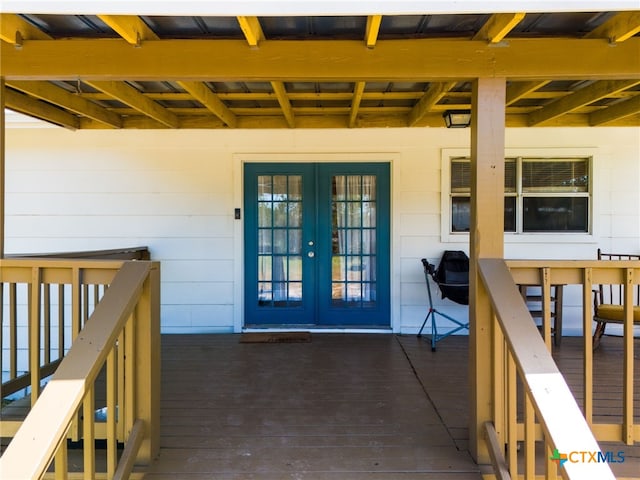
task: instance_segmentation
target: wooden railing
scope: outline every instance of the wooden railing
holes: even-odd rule
[[[159,352],[160,344],[159,321],[159,264],[146,261],[81,260],[45,259],[0,259],[0,283],[8,286],[8,319],[9,335],[11,379],[3,385],[2,396],[27,384],[30,388],[30,406],[28,416],[22,421],[15,419],[0,423],[4,436],[14,436],[0,459],[2,479],[41,479],[47,470],[55,472],[55,478],[68,478],[67,439],[83,442],[83,478],[96,478],[96,439],[106,440],[103,478],[127,478],[134,464],[148,464],[159,450]],[[51,295],[46,293],[54,285],[58,295],[57,309],[51,308]],[[21,355],[28,358],[26,375],[18,375]],[[96,407],[106,414],[106,421],[96,421]],[[43,389],[42,380],[52,369],[56,372]],[[19,334],[19,326],[28,332],[27,336]],[[68,333],[71,347],[65,351]],[[124,444],[124,452],[118,452],[118,444]]]
[[[621,461],[616,452],[601,451],[597,441],[616,441],[632,444],[640,439],[640,425],[634,423],[633,366],[633,312],[630,297],[627,302],[624,341],[624,355],[619,365],[623,376],[623,393],[620,403],[620,423],[594,423],[592,322],[592,291],[597,284],[623,283],[629,293],[640,281],[640,263],[629,261],[606,262],[598,261],[505,261],[501,259],[480,259],[479,272],[485,289],[490,297],[493,311],[493,420],[485,424],[487,440],[497,478],[519,478],[519,453],[525,477],[554,479],[561,475],[564,479],[614,479],[608,462]],[[580,285],[583,293],[583,401],[579,406],[551,355],[551,284]],[[539,332],[517,288],[518,284],[541,284],[544,306],[543,337]],[[536,462],[536,445],[544,445],[543,458]],[[543,472],[536,471],[540,464],[544,465]]]
[[[122,262],[106,263],[91,263],[86,260],[148,260],[150,256],[147,246],[116,249],[74,252],[7,255],[0,277],[0,348],[0,370],[3,374],[0,395],[4,399],[21,391],[30,392],[31,404],[36,401],[42,381],[53,373],[100,299]],[[16,402],[9,408],[4,408],[0,417],[0,428],[4,437],[15,435],[27,408],[24,400]],[[54,267],[40,268],[42,263],[36,259],[84,259],[82,263],[56,263]],[[9,261],[18,259],[30,261],[17,263]],[[6,331],[8,338],[2,338]],[[77,441],[77,431],[73,436]]]

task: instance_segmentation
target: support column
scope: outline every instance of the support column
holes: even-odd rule
[[[470,324],[470,391],[471,409],[469,431],[471,452],[478,464],[489,464],[490,458],[482,434],[482,424],[491,419],[492,411],[491,357],[492,339],[490,303],[486,291],[479,280],[478,258],[503,258],[504,250],[504,168],[505,146],[505,110],[506,78],[480,78],[473,83],[471,137],[471,214],[470,237],[470,302],[469,306]]]

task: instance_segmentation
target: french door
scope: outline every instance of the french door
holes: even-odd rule
[[[390,325],[390,250],[389,165],[385,163],[324,163],[282,164],[249,163],[244,166],[245,288],[245,326],[267,326],[386,327]]]

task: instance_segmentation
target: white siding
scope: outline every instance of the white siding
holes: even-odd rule
[[[61,129],[7,129],[7,226],[7,253],[49,252],[148,245],[154,259],[162,261],[162,323],[164,332],[231,332],[242,327],[242,222],[233,219],[234,208],[242,206],[241,162],[248,159],[317,161],[342,159],[392,162],[392,240],[393,330],[415,333],[426,313],[426,291],[420,258],[425,257],[436,264],[445,249],[468,250],[468,241],[464,236],[448,240],[442,231],[442,149],[467,149],[470,130],[421,129],[230,131],[68,131]],[[538,128],[508,130],[506,138],[508,149],[544,149],[549,154],[591,151],[594,157],[594,231],[592,236],[507,236],[505,248],[507,258],[595,258],[596,248],[640,253],[640,128]],[[569,287],[565,302],[565,333],[580,333],[577,312],[582,297]],[[438,291],[433,292],[440,308],[455,317],[467,317],[466,308],[441,299]]]

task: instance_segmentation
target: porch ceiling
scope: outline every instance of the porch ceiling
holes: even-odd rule
[[[7,108],[71,129],[136,128],[308,128],[443,126],[442,113],[450,109],[471,109],[471,82],[475,77],[507,77],[506,124],[511,127],[546,126],[640,126],[640,11],[585,12],[339,16],[161,16],[36,14],[0,13],[0,76],[5,77],[5,103]]]

